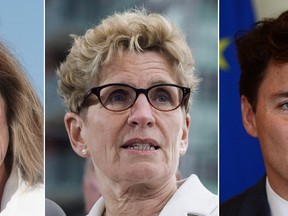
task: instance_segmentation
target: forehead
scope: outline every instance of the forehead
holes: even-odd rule
[[[159,53],[150,51],[150,52],[139,53],[133,52],[126,52],[121,55],[113,56],[110,61],[101,68],[99,84],[105,84],[113,82],[122,82],[126,83],[133,82],[130,84],[147,84],[157,82],[162,82],[177,83],[177,77],[167,56],[163,55]]]
[[[260,92],[269,92],[274,93],[272,92],[287,91],[288,93],[288,62],[286,63],[279,64],[272,62],[270,62],[267,68],[266,73],[266,74],[262,83],[260,86]]]
[[[263,106],[267,107],[275,107],[275,105],[284,100],[287,100],[288,92],[288,63],[281,64],[269,63],[268,67],[267,67],[265,76],[259,88],[258,93],[257,108],[260,107],[263,109]]]

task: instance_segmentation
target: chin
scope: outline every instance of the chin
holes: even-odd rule
[[[158,165],[152,164],[140,163],[142,164],[135,164],[127,169],[125,171],[126,179],[140,183],[144,183],[153,182],[153,180],[157,180],[161,179],[165,177],[165,169],[162,167]]]

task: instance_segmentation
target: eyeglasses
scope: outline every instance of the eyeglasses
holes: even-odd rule
[[[166,112],[167,111],[171,111],[176,109],[185,102],[187,106],[190,92],[190,88],[184,87],[178,85],[172,84],[160,84],[152,86],[146,89],[140,88],[138,89],[125,84],[115,83],[92,88],[86,93],[82,102],[78,110],[83,106],[85,102],[90,96],[92,94],[96,95],[100,103],[108,110],[116,112],[120,112],[128,109],[133,106],[135,102],[140,94],[144,94],[148,101],[151,106],[158,110]]]

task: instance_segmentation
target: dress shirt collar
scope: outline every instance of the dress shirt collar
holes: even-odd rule
[[[288,201],[285,200],[276,193],[271,187],[269,183],[268,177],[266,177],[266,190],[268,201],[270,207],[271,213],[272,216],[287,216],[288,208]]]

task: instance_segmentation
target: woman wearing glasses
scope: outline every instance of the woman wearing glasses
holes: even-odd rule
[[[59,93],[63,98],[68,110],[65,116],[65,123],[72,147],[77,154],[85,158],[91,157],[95,168],[95,178],[102,196],[95,204],[88,216],[117,215],[139,215],[143,216],[160,215],[218,215],[218,198],[207,190],[200,182],[197,176],[193,175],[181,182],[176,182],[176,173],[180,157],[185,154],[188,146],[188,131],[190,123],[190,118],[188,112],[191,101],[191,96],[197,85],[198,81],[193,75],[194,63],[191,53],[180,31],[163,16],[156,14],[148,14],[144,11],[133,11],[114,15],[102,21],[100,25],[87,31],[85,35],[81,37],[74,36],[74,43],[66,60],[58,69],[59,81]]]

